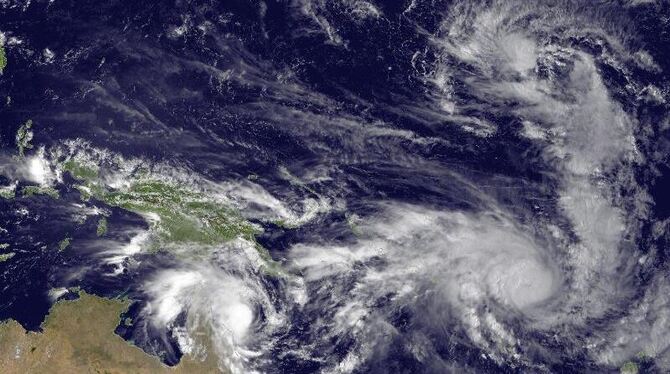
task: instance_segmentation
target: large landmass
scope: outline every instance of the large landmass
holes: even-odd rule
[[[196,332],[196,339],[205,346],[193,356],[185,355],[175,367],[168,367],[157,357],[148,354],[115,334],[114,330],[119,323],[120,314],[127,309],[130,302],[99,297],[82,292],[77,300],[56,302],[42,325],[43,332],[27,332],[18,322],[11,320],[0,323],[0,373],[139,373],[222,373],[218,358],[206,343],[212,336],[206,332]],[[192,189],[185,185],[155,177],[145,172],[134,175],[124,175],[124,184],[112,189],[100,175],[100,167],[93,162],[82,162],[69,159],[55,165],[62,172],[67,172],[76,181],[75,186],[80,192],[83,201],[92,199],[139,214],[149,221],[152,238],[146,249],[171,249],[187,246],[190,250],[184,255],[197,256],[196,248],[212,248],[237,238],[243,238],[255,244],[261,255],[268,263],[268,271],[277,272],[266,250],[255,243],[256,228],[233,208],[203,192]],[[16,184],[0,189],[0,197],[7,199],[32,197],[36,195],[46,195],[55,199],[60,198],[58,190],[49,185],[25,185],[17,197]],[[31,147],[33,121],[28,120],[19,130],[16,137],[19,158],[24,158]],[[104,213],[99,219],[96,231],[98,237],[106,234],[109,223]],[[59,250],[66,250],[73,238],[67,237],[58,244]],[[0,262],[10,260],[15,253],[0,254]],[[1,244],[0,249],[7,249],[9,245]]]
[[[10,374],[17,373],[144,373],[220,373],[216,356],[210,354],[201,359],[185,355],[177,366],[169,367],[161,363],[159,359],[130,344],[113,332],[119,321],[120,315],[128,306],[127,302],[102,298],[81,292],[80,298],[73,301],[60,301],[55,304],[42,326],[44,332],[27,332],[16,322],[12,320],[0,324],[0,373]]]

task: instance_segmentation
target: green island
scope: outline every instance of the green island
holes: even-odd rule
[[[638,366],[635,362],[629,361],[624,364],[620,369],[620,373],[623,374],[638,374],[639,370]]]
[[[80,292],[80,298],[70,301],[60,300],[51,308],[50,313],[42,325],[43,332],[27,332],[16,321],[10,320],[0,324],[0,372],[9,374],[30,373],[211,373],[226,372],[219,368],[218,358],[208,349],[209,354],[196,356],[184,355],[178,365],[171,367],[164,365],[157,357],[149,355],[137,347],[130,344],[113,332],[120,321],[120,314],[129,307],[128,301],[106,299]]]
[[[128,186],[117,189],[111,189],[103,185],[98,179],[98,171],[70,159],[62,165],[63,170],[70,172],[71,176],[82,183],[78,188],[85,200],[92,197],[105,203],[131,211],[146,217],[157,236],[163,243],[191,243],[213,245],[229,241],[241,236],[252,241],[257,230],[235,211],[208,197],[203,194],[175,184],[144,176],[131,180]],[[99,222],[99,232],[106,230],[106,225]],[[104,225],[104,229],[100,225]]]
[[[181,244],[190,243],[204,245],[216,245],[240,237],[253,241],[257,229],[235,210],[208,196],[184,186],[150,177],[146,171],[129,176],[129,184],[119,188],[111,188],[100,178],[99,167],[94,163],[68,158],[59,164],[61,172],[68,172],[70,176],[79,182],[75,187],[79,190],[83,200],[94,198],[107,204],[125,209],[141,215],[149,222],[154,235],[154,244]],[[20,156],[24,155],[26,150],[31,148],[33,122],[29,119],[19,129],[16,134],[16,142]],[[26,186],[21,190],[23,198],[38,195],[45,195],[55,198],[59,197],[58,191],[52,187]],[[107,232],[107,219],[100,219],[96,231],[99,237]],[[69,239],[64,239],[58,246],[62,251],[69,246]],[[7,189],[1,196],[8,198],[14,197],[14,190]]]
[[[4,262],[14,257],[15,253],[13,252],[8,252],[10,253],[0,254],[0,262]]]
[[[363,232],[359,225],[361,221],[361,219],[358,215],[354,213],[355,214],[346,214],[346,222],[350,229],[352,233],[356,236],[360,236],[364,233]]]
[[[3,46],[0,45],[0,73],[2,73],[6,67],[7,65],[7,61],[6,52]]]
[[[0,188],[0,198],[9,199],[11,199],[15,197],[15,189],[11,186],[7,187]]]
[[[162,239],[169,242],[184,243],[186,242],[211,245],[232,240],[240,235],[251,240],[255,231],[251,225],[234,211],[208,199],[201,194],[170,184],[161,181],[148,179],[135,181],[126,189],[107,192],[95,197],[113,206],[117,206],[149,217],[154,229]]]
[[[62,170],[70,173],[73,178],[80,180],[90,180],[95,178],[98,176],[98,172],[95,168],[87,166],[73,160],[68,160],[61,165]]]
[[[68,248],[71,242],[71,238],[67,237],[60,241],[58,244],[59,251],[62,251]]]
[[[24,156],[25,150],[30,149],[34,146],[30,143],[33,137],[33,133],[31,130],[33,123],[31,119],[29,119],[18,129],[16,136],[16,144],[18,148],[19,156]]]
[[[98,224],[96,230],[96,235],[99,237],[105,235],[107,231],[107,221],[106,217],[103,217],[98,220]]]
[[[55,199],[59,199],[59,194],[57,190],[51,187],[33,186],[25,186],[22,190],[22,197],[30,197],[36,195],[46,195],[51,197]]]

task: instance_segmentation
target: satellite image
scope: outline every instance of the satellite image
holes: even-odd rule
[[[670,373],[670,0],[0,0],[0,373],[271,373]]]

